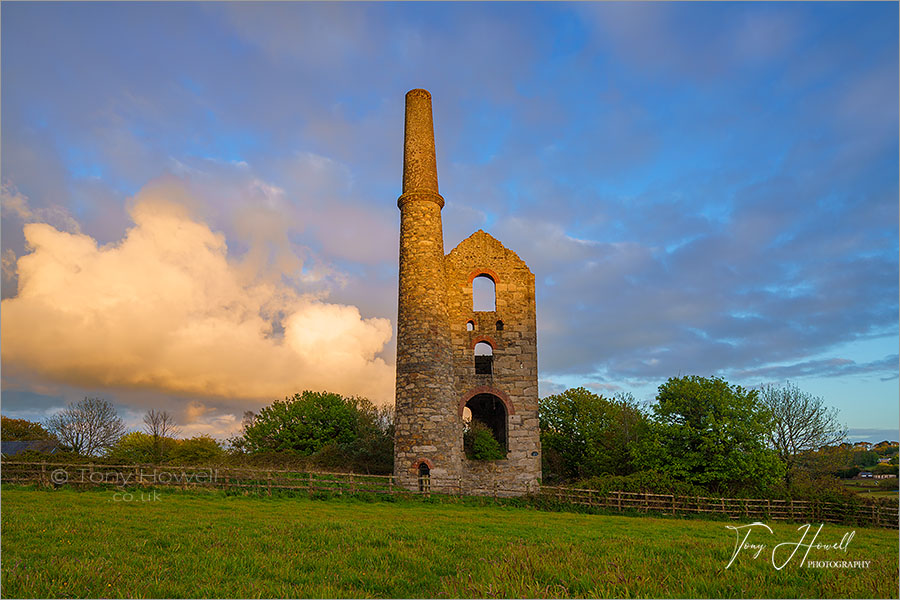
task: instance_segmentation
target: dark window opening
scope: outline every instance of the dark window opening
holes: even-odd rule
[[[493,350],[490,344],[486,342],[478,342],[475,346],[474,351],[475,373],[477,375],[491,375],[493,358],[492,354]]]
[[[475,396],[467,402],[463,413],[464,427],[464,447],[467,457],[471,459],[489,460],[504,459],[508,451],[507,430],[507,412],[503,401],[491,394],[480,394]]]
[[[486,311],[496,311],[496,287],[493,278],[488,275],[483,274],[475,277],[472,282],[473,300],[473,311],[479,312]]]
[[[422,461],[418,468],[418,477],[419,491],[425,493],[430,491],[430,469],[426,463]]]
[[[498,320],[496,323],[496,330],[501,331],[504,329],[504,324],[502,320]]]
[[[469,320],[468,322],[467,320],[466,327],[467,331],[473,331],[475,328],[475,324],[473,320]]]

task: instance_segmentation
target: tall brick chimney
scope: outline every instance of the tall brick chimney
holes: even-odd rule
[[[405,128],[404,135],[404,157],[402,193],[434,193],[433,200],[443,206],[443,200],[439,195],[435,149],[431,97],[430,93],[423,89],[415,89],[408,92],[406,96]]]
[[[399,270],[399,303],[397,331],[395,457],[394,471],[400,485],[412,489],[419,485],[419,474],[427,471],[437,479],[450,482],[460,476],[462,452],[462,429],[458,415],[447,304],[441,214],[444,201],[438,190],[434,135],[430,92],[415,88],[406,94],[403,177],[402,194],[397,201],[401,213]]]

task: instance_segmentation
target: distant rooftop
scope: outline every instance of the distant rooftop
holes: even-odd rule
[[[4,441],[0,442],[0,453],[5,456],[14,456],[23,452],[30,450],[48,452],[55,452],[58,446],[56,442],[41,440],[27,440],[25,441]]]

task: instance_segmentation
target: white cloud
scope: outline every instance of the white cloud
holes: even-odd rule
[[[273,267],[288,276],[303,264],[297,256],[254,270],[246,259],[239,263],[230,259],[224,236],[190,215],[190,200],[181,183],[170,181],[144,188],[136,197],[130,211],[134,224],[120,242],[103,246],[86,234],[65,232],[45,222],[25,225],[25,235],[31,252],[18,259],[19,295],[2,301],[2,359],[7,374],[30,373],[61,383],[94,388],[152,389],[166,394],[229,399],[242,409],[247,400],[272,400],[303,389],[325,389],[345,394],[361,394],[381,403],[392,400],[393,369],[376,355],[393,336],[390,321],[379,318],[363,319],[356,307],[332,304],[300,291],[270,274]]]

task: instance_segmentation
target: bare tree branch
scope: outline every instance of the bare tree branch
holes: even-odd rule
[[[115,444],[125,433],[124,423],[118,416],[114,407],[106,400],[87,397],[75,404],[70,403],[67,407],[46,421],[46,428],[58,437],[61,443],[69,447],[76,453],[86,455],[95,455]]]
[[[163,458],[170,440],[181,433],[176,425],[173,416],[165,411],[157,411],[152,409],[147,412],[143,418],[145,432],[153,438],[153,452],[155,462],[160,462]]]
[[[846,436],[848,430],[839,422],[837,409],[825,406],[823,399],[802,391],[796,386],[788,382],[782,387],[766,386],[761,390],[760,399],[772,414],[774,426],[767,436],[771,446],[785,463],[790,477],[790,470],[796,467],[801,454],[840,444]]]
[[[176,425],[173,416],[165,411],[156,411],[152,409],[147,412],[143,418],[145,432],[149,435],[160,438],[165,437],[174,437],[180,434],[180,431]]]

